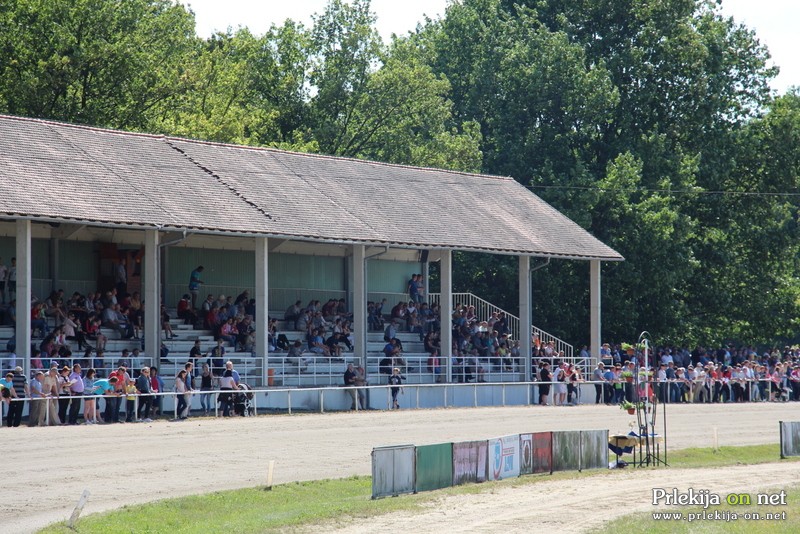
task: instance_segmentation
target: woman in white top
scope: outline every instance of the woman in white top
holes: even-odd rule
[[[223,417],[227,417],[231,415],[231,409],[233,402],[233,393],[228,392],[238,389],[233,377],[233,371],[230,369],[226,369],[220,379],[220,390],[224,392],[219,395],[219,400],[222,405],[223,413]]]

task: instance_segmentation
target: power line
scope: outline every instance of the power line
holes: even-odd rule
[[[616,189],[586,186],[545,185],[528,185],[527,188],[532,189],[548,189],[577,190],[603,192],[640,192],[659,193],[678,194],[701,195],[721,195],[742,196],[765,197],[800,197],[800,192],[768,192],[717,190],[687,190],[665,189],[639,188],[624,188]]]

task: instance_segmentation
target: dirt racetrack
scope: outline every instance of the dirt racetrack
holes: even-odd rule
[[[6,487],[0,500],[0,524],[5,532],[30,532],[49,523],[67,518],[84,488],[92,493],[83,514],[116,508],[123,505],[209,491],[253,486],[265,483],[268,460],[276,460],[275,483],[370,474],[370,452],[374,446],[409,443],[422,444],[479,439],[516,433],[553,430],[608,429],[613,433],[627,432],[633,418],[615,407],[588,405],[576,407],[523,407],[385,411],[269,416],[224,419],[202,418],[185,421],[94,426],[0,429],[0,439]],[[779,442],[778,421],[800,420],[800,404],[668,405],[668,449],[712,446],[712,426],[718,427],[719,445],[744,445]],[[618,490],[607,491],[616,484],[650,490],[652,482],[637,480],[637,473],[631,470],[598,479],[599,488],[587,488],[587,480],[551,488],[573,508],[588,510],[601,493],[608,491],[610,501],[619,500]],[[774,469],[775,477],[762,475],[758,479],[781,485],[784,475],[797,482],[800,464],[787,464]],[[467,522],[461,530],[516,530],[513,524],[486,523],[488,515],[481,515],[472,527]],[[702,473],[671,470],[677,488],[685,481],[695,482]],[[710,469],[709,483],[734,483],[730,476]],[[448,515],[433,515],[433,520],[448,521],[448,529],[460,530]],[[724,490],[747,489],[748,476],[744,471],[736,488],[726,486]],[[435,524],[429,519],[416,529],[424,532]],[[557,517],[547,516],[547,526],[556,527]],[[566,531],[579,531],[588,525],[578,523]],[[464,496],[464,510],[476,504]],[[536,485],[522,491],[538,492],[542,486]],[[515,490],[514,501],[525,498]],[[379,520],[372,529],[381,530]],[[525,521],[526,530],[535,525]],[[217,468],[224,461],[228,468]]]

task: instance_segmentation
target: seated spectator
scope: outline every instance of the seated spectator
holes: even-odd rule
[[[229,343],[235,347],[237,339],[238,331],[234,322],[234,318],[229,318],[226,322],[221,325],[218,337],[223,340]]]
[[[177,337],[174,333],[172,329],[170,321],[171,319],[165,305],[161,305],[161,311],[160,309],[161,319],[161,326],[165,336],[165,339],[172,339]]]
[[[302,356],[304,351],[303,352],[302,343],[297,339],[289,349],[286,360],[292,367],[294,372],[301,372],[306,370],[308,365],[306,359]]]
[[[300,300],[297,300],[294,304],[288,307],[284,314],[284,320],[289,322],[296,323],[297,321],[303,313],[303,311]]]
[[[95,348],[98,350],[104,350],[107,342],[107,337],[100,332],[101,320],[98,316],[91,316],[86,325],[86,340],[95,341]]]
[[[331,354],[330,348],[325,344],[323,339],[318,330],[313,330],[309,340],[309,348],[310,352],[318,355],[322,355],[330,358]]]
[[[305,310],[300,316],[297,320],[295,324],[295,330],[301,331],[309,334],[312,328],[312,321],[313,315],[311,311]]]
[[[190,294],[184,294],[177,304],[177,314],[178,318],[184,320],[184,324],[189,325],[194,325],[197,321],[198,318],[192,307]]]
[[[119,304],[113,304],[104,310],[103,315],[103,326],[118,331],[123,339],[129,339],[133,337],[133,330],[132,325],[129,324],[126,317],[119,310]]]
[[[441,363],[439,358],[438,351],[433,351],[435,352],[431,353],[427,361],[427,371],[434,374],[436,383],[441,383],[442,379],[441,372],[442,372]]]
[[[344,298],[340,298],[337,304],[336,311],[336,316],[342,319],[352,320],[353,316],[353,313],[347,310],[346,302]]]

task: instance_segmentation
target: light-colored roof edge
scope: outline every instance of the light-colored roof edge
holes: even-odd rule
[[[522,255],[535,257],[584,261],[598,260],[603,261],[625,261],[623,256],[605,256],[560,254],[538,251],[480,247],[451,246],[434,243],[424,244],[379,240],[338,239],[298,234],[227,230],[186,226],[182,226],[129,223],[124,222],[72,217],[64,217],[40,216],[3,212],[0,216],[0,220],[29,220],[33,222],[48,223],[80,223],[95,227],[169,231],[186,231],[190,233],[243,238],[260,237],[295,240],[313,243],[348,245],[387,246],[395,248],[421,250],[442,250],[469,251],[505,255]]]

